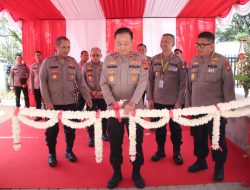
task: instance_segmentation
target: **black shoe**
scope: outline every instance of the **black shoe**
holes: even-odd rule
[[[49,166],[51,167],[55,167],[57,164],[56,154],[49,154],[48,161]]]
[[[89,137],[88,146],[90,147],[94,147],[95,145],[94,141],[94,137],[90,138]]]
[[[178,154],[174,154],[173,158],[176,165],[182,165],[183,163],[183,159],[180,153],[176,153]]]
[[[121,172],[114,172],[113,176],[112,176],[108,182],[107,187],[107,188],[112,189],[114,188],[118,185],[119,181],[123,180],[122,179],[122,175]]]
[[[199,170],[204,170],[208,168],[206,160],[197,160],[194,164],[188,167],[188,171],[193,173],[194,172],[201,171]]]
[[[144,188],[145,186],[145,182],[140,173],[141,172],[134,172],[133,170],[132,176],[132,180],[133,180],[136,187],[139,188]]]
[[[222,164],[215,164],[214,170],[214,174],[213,179],[216,181],[222,181],[224,178],[224,165]]]
[[[34,121],[38,121],[42,120],[42,117],[35,117]]]
[[[151,158],[152,161],[158,161],[167,156],[166,155],[164,152],[161,152],[157,151]]]
[[[108,135],[105,133],[103,133],[102,138],[103,141],[109,141]]]
[[[67,153],[66,151],[65,157],[68,158],[69,161],[72,162],[76,162],[77,160],[77,158],[72,151],[70,152],[69,150]]]

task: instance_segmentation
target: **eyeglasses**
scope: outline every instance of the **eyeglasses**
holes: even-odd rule
[[[101,55],[99,54],[92,54],[92,57],[99,57]]]
[[[209,44],[201,43],[197,43],[199,42],[195,43],[195,47],[197,48],[200,47],[201,49],[205,48],[205,46],[213,44],[214,43],[207,43]]]

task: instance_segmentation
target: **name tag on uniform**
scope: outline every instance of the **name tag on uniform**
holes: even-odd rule
[[[159,82],[159,88],[163,88],[164,84],[164,82],[165,81],[161,80]]]
[[[211,68],[209,68],[208,71],[210,73],[214,73],[215,71],[215,69]]]
[[[170,71],[177,72],[178,71],[178,67],[169,66],[168,70]]]

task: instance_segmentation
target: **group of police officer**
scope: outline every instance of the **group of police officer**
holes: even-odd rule
[[[128,28],[119,28],[114,34],[116,53],[108,54],[102,64],[101,60],[101,50],[96,47],[91,49],[91,61],[88,63],[88,51],[81,51],[81,61],[78,65],[74,58],[68,56],[70,49],[70,41],[63,36],[56,39],[57,53],[45,59],[42,65],[40,58],[31,68],[33,75],[33,91],[40,91],[47,109],[71,111],[82,110],[86,100],[87,110],[115,110],[124,109],[124,114],[128,115],[133,113],[135,109],[144,109],[143,95],[146,92],[149,105],[149,109],[172,109],[185,107],[204,106],[212,105],[222,102],[227,102],[235,99],[231,67],[227,59],[221,55],[214,52],[215,46],[214,42],[215,38],[213,33],[207,32],[200,33],[196,45],[198,55],[192,59],[187,77],[187,67],[185,62],[180,56],[175,54],[172,49],[175,45],[175,37],[171,34],[163,34],[160,44],[162,52],[152,58],[146,56],[146,47],[143,43],[138,45],[138,53],[132,52],[133,32]],[[115,188],[122,179],[121,166],[123,162],[122,149],[125,123],[128,133],[128,118],[120,118],[118,113],[116,117],[103,119],[103,140],[109,140],[110,146],[110,162],[113,168],[114,172],[107,185],[108,188]],[[211,141],[213,121],[209,123],[191,128],[191,134],[194,139],[194,153],[197,159],[188,169],[189,173],[207,169],[206,158],[208,154],[208,135]],[[221,118],[220,131],[219,150],[212,150],[212,157],[215,162],[213,179],[217,181],[224,180],[224,166],[227,155],[227,147],[225,139],[225,128],[226,122],[225,118]],[[142,145],[143,139],[143,127],[136,123],[136,159],[132,163],[133,167],[132,178],[137,188],[145,188],[145,183],[140,171],[144,161]],[[183,160],[180,149],[182,142],[182,130],[180,125],[171,119],[169,123],[173,148],[173,160],[178,165],[183,165]],[[57,163],[56,154],[56,139],[59,131],[58,124],[46,129],[46,140],[49,150],[48,164],[55,167]],[[23,86],[19,79],[23,77],[23,71],[26,71],[26,80],[29,75],[28,69],[20,63],[11,69],[13,83],[17,97],[17,107],[21,106],[19,89],[24,89],[27,95],[27,85]],[[166,125],[155,130],[157,150],[150,160],[156,162],[167,156],[165,151],[166,133]],[[66,138],[66,156],[72,163],[78,159],[72,151],[75,137],[75,130],[65,125],[64,130]],[[94,126],[90,126],[88,130],[89,134],[89,146],[94,147]],[[78,91],[78,102],[76,102],[76,87]],[[199,118],[205,115],[199,115],[192,118]],[[178,48],[176,53],[183,53]],[[30,104],[25,99],[26,107]],[[41,99],[36,99],[41,105]],[[16,68],[22,66],[20,71]],[[154,118],[154,122],[160,118]]]

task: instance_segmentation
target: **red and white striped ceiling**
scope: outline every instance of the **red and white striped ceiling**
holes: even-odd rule
[[[207,17],[225,17],[230,12],[231,8],[234,4],[244,5],[250,0],[176,0],[0,0],[0,11],[4,9],[10,12],[15,21],[20,20],[42,20],[65,19],[96,19],[105,18],[107,19],[122,18],[163,17],[180,17],[189,18],[200,17],[198,18]]]

